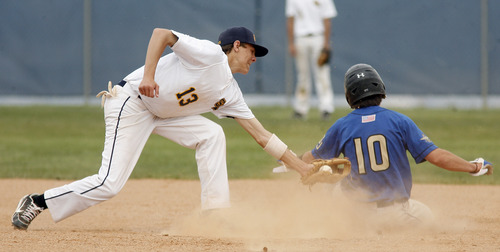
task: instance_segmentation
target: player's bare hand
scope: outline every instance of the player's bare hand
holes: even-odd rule
[[[310,171],[314,169],[314,165],[312,164],[308,164],[307,166],[307,170],[299,172],[301,175],[301,177],[303,177],[310,173]]]
[[[291,56],[294,57],[296,56],[296,48],[294,44],[290,44],[288,49]]]
[[[299,168],[299,167],[295,169],[301,176],[302,177],[306,176],[313,168],[314,170],[314,165],[312,164],[307,164],[306,166],[302,167]]]
[[[149,97],[153,98],[159,96],[159,86],[154,80],[148,81],[149,80],[144,80],[140,83],[139,88],[139,90],[140,94]]]

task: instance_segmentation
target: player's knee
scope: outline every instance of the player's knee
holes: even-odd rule
[[[105,182],[101,187],[101,194],[100,196],[106,199],[110,199],[114,197],[120,192],[123,187],[124,186],[114,184],[114,183]]]
[[[222,127],[219,125],[215,123],[212,123],[208,129],[207,128],[206,140],[212,142],[216,142],[225,141],[225,135]]]

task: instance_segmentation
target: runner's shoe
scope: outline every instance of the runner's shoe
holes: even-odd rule
[[[44,208],[38,206],[33,202],[33,197],[40,195],[38,194],[30,194],[25,196],[20,200],[16,210],[12,217],[12,224],[14,228],[19,229],[26,230],[30,224],[32,220],[44,210]]]

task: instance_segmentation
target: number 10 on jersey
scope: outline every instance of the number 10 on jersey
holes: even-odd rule
[[[366,174],[365,157],[369,159],[370,168],[374,171],[381,171],[385,170],[389,168],[389,159],[387,147],[387,142],[385,136],[381,135],[373,135],[368,137],[365,143],[363,143],[361,138],[355,138],[354,141],[356,152],[359,174]],[[365,146],[368,153],[364,153],[363,148],[363,144],[367,145]],[[378,153],[379,158],[376,157]]]

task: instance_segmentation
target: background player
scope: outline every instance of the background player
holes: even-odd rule
[[[287,0],[285,12],[287,19],[287,33],[289,52],[295,59],[295,64],[297,72],[297,83],[295,92],[294,115],[295,118],[305,118],[309,112],[310,106],[310,99],[312,86],[311,82],[312,80],[311,71],[313,74],[316,92],[319,102],[319,109],[323,119],[328,119],[330,115],[334,111],[333,94],[333,89],[331,85],[330,67],[328,63],[320,66],[317,63],[322,50],[331,50],[330,42],[331,28],[331,19],[338,15],[333,0]]]
[[[385,86],[377,71],[368,64],[357,64],[348,69],[345,75],[344,81],[346,100],[354,111],[334,123],[314,149],[305,153],[302,158],[305,162],[310,162],[314,159],[326,159],[338,157],[342,154],[351,160],[352,165],[351,174],[341,181],[341,187],[350,199],[366,203],[364,210],[368,210],[375,215],[377,220],[385,224],[394,223],[403,225],[411,223],[425,223],[433,218],[431,210],[421,202],[411,199],[412,180],[410,166],[406,151],[410,153],[417,163],[427,161],[441,168],[452,171],[468,172],[475,176],[491,173],[493,168],[490,163],[480,158],[469,162],[446,150],[438,148],[416,125],[411,119],[402,114],[380,107],[381,101],[386,97]]]
[[[130,176],[149,137],[153,132],[188,148],[195,149],[199,176],[201,184],[201,206],[202,210],[230,207],[229,189],[227,175],[225,138],[222,127],[199,114],[211,112],[220,118],[233,118],[273,157],[284,161],[291,168],[304,175],[311,166],[296,157],[278,137],[265,129],[255,117],[245,102],[238,84],[232,75],[236,73],[247,74],[256,57],[264,56],[269,51],[264,47],[256,44],[255,37],[251,31],[243,27],[233,27],[221,33],[219,37],[219,45],[207,40],[201,40],[172,30],[156,28],[153,32],[147,50],[145,65],[126,76],[120,84],[101,93],[103,100],[106,133],[101,166],[98,173],[63,186],[47,190],[44,194],[29,194],[21,199],[12,218],[12,224],[18,229],[27,229],[32,220],[45,209],[49,208],[54,221],[57,222],[115,196],[122,188]],[[161,57],[168,45],[174,52]]]

